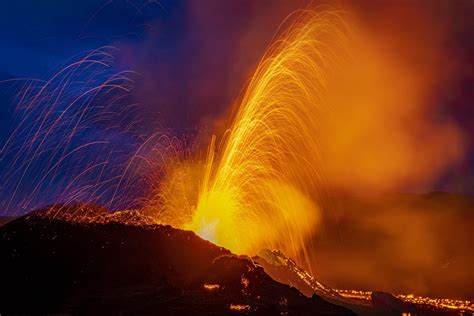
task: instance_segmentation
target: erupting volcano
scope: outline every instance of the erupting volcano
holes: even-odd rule
[[[190,186],[183,192],[189,192],[190,196],[180,196],[174,191],[164,188],[171,196],[165,196],[157,216],[158,220],[167,224],[185,223],[177,227],[192,230],[202,237],[240,254],[255,255],[263,248],[280,249],[300,262],[308,261],[309,252],[307,246],[312,233],[317,228],[324,196],[321,183],[324,179],[323,168],[320,162],[321,150],[318,137],[320,122],[325,111],[324,88],[331,69],[337,67],[338,58],[342,58],[345,40],[344,20],[336,13],[317,13],[310,11],[304,11],[288,18],[291,22],[273,43],[258,66],[241,100],[237,103],[234,118],[219,144],[212,138],[205,160],[196,172],[200,177],[183,176],[181,171],[172,171],[176,176],[163,184],[175,187],[178,180],[183,187]],[[172,222],[168,223],[166,218],[172,218]],[[184,202],[192,202],[188,207]]]
[[[216,315],[237,313],[279,315],[424,315],[474,312],[470,297],[436,299],[390,290],[390,285],[404,289],[405,282],[380,282],[380,288],[338,289],[338,278],[319,279],[319,264],[329,246],[335,254],[340,244],[334,241],[348,233],[357,244],[376,248],[381,238],[398,250],[402,239],[391,240],[400,231],[388,225],[385,212],[408,208],[416,215],[419,231],[409,231],[417,247],[426,246],[429,259],[407,251],[407,261],[416,263],[439,262],[447,272],[460,256],[438,250],[429,238],[439,223],[419,210],[437,203],[415,198],[405,203],[379,198],[391,190],[416,188],[432,183],[462,161],[467,149],[461,128],[451,120],[438,120],[423,102],[436,79],[426,82],[406,70],[404,62],[388,58],[375,45],[356,18],[349,11],[301,9],[286,16],[232,105],[193,134],[159,127],[151,130],[138,101],[140,71],[112,71],[118,49],[108,46],[96,49],[70,63],[46,81],[27,80],[17,99],[18,121],[5,141],[0,153],[3,164],[1,194],[4,216],[18,217],[0,227],[1,272],[6,274],[0,286],[0,313],[149,313]],[[455,220],[471,204],[447,199],[437,206],[449,205]],[[353,259],[349,253],[333,264],[344,271]],[[121,64],[128,63],[133,50],[122,49]],[[367,220],[358,211],[369,213],[373,208],[381,211]],[[418,280],[412,288],[434,294]],[[407,279],[405,266],[399,266],[398,279]],[[371,270],[356,266],[363,275],[371,274]],[[109,4],[96,11],[88,23]],[[470,243],[468,232],[460,238]],[[423,160],[424,155],[443,156]],[[380,77],[393,81],[380,84]],[[136,7],[142,16],[145,9]]]

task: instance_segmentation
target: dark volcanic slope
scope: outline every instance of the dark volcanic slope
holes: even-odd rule
[[[15,217],[4,216],[0,216],[0,226],[1,226],[15,219]]]
[[[315,296],[307,298],[293,288],[275,281],[248,259],[234,256],[228,251],[201,239],[191,232],[183,231],[166,226],[144,224],[140,226],[127,225],[117,221],[100,220],[99,223],[72,222],[44,215],[34,214],[14,220],[0,228],[0,245],[2,278],[0,284],[0,312],[56,312],[98,314],[109,313],[168,314],[187,314],[218,315],[230,313],[261,314],[351,315],[350,311],[331,304]],[[207,290],[205,284],[215,286]],[[102,212],[99,217],[105,218]]]

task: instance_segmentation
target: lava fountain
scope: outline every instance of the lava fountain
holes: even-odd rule
[[[317,13],[313,11],[300,11],[288,17],[258,65],[246,89],[235,107],[233,121],[219,142],[212,138],[204,162],[197,163],[199,171],[191,171],[190,162],[171,172],[176,175],[160,187],[160,196],[171,187],[193,187],[198,196],[178,197],[184,201],[195,201],[176,208],[176,196],[167,195],[157,217],[163,220],[171,218],[183,228],[192,230],[201,236],[236,253],[254,255],[264,248],[279,249],[300,262],[308,262],[310,237],[317,229],[324,203],[322,153],[318,137],[321,120],[326,112],[325,89],[331,72],[341,65],[347,43],[347,28],[339,13],[333,12]]]
[[[108,48],[99,49],[60,71],[50,80],[33,90],[26,89],[19,105],[26,104],[24,114],[18,126],[0,152],[0,159],[12,167],[5,171],[5,188],[12,188],[5,210],[21,203],[26,209],[62,201],[66,204],[79,201],[105,204],[109,209],[140,208],[159,222],[179,228],[192,230],[202,237],[239,254],[254,255],[264,248],[279,249],[305,267],[309,261],[311,235],[316,232],[325,205],[324,180],[322,161],[323,150],[320,141],[321,125],[328,109],[326,91],[333,74],[340,70],[347,57],[348,28],[340,13],[303,10],[292,14],[284,21],[258,65],[245,90],[233,107],[233,115],[227,130],[220,137],[212,136],[205,152],[181,146],[181,142],[164,132],[142,135],[139,128],[141,117],[135,117],[134,102],[123,108],[133,90],[129,72],[110,75],[107,69],[113,57]],[[22,199],[20,193],[29,189],[26,179],[34,172],[32,193]],[[144,192],[136,201],[134,194]],[[58,187],[49,191],[44,187]]]

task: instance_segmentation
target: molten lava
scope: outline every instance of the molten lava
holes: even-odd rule
[[[160,192],[168,191],[167,186],[177,187],[177,182],[188,187],[195,187],[199,193],[197,197],[178,197],[184,201],[195,201],[192,211],[173,208],[177,197],[166,199],[158,218],[187,217],[183,228],[193,230],[202,237],[227,248],[236,253],[252,255],[264,248],[279,249],[300,262],[308,260],[307,242],[318,226],[324,195],[322,188],[324,177],[320,163],[321,149],[318,136],[321,118],[325,111],[325,88],[332,69],[337,67],[343,55],[346,36],[344,24],[340,15],[331,12],[319,13],[304,11],[289,18],[286,23],[293,21],[280,35],[269,48],[257,68],[235,111],[236,116],[217,147],[213,137],[204,163],[200,166],[203,170],[200,178],[193,177],[183,180],[183,171],[173,173],[178,176],[165,183]]]

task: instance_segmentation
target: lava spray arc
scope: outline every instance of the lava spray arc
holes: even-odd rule
[[[214,137],[210,142],[207,158],[200,166],[203,170],[198,178],[194,175],[186,183],[193,183],[199,196],[183,200],[195,200],[195,208],[188,212],[165,205],[175,201],[175,197],[164,201],[164,206],[158,217],[163,219],[171,217],[170,212],[188,216],[187,220],[181,220],[182,228],[190,229],[203,237],[240,254],[254,255],[264,248],[280,249],[300,262],[308,261],[308,241],[318,226],[324,201],[323,183],[324,179],[321,162],[321,148],[318,137],[321,119],[325,114],[325,88],[331,72],[341,64],[347,42],[347,28],[340,14],[335,12],[317,13],[313,11],[301,11],[292,15],[282,24],[281,29],[263,57],[236,107],[233,121],[218,144]],[[183,172],[174,172],[176,178],[164,183],[161,194],[168,186],[177,187],[176,182],[183,183]]]

